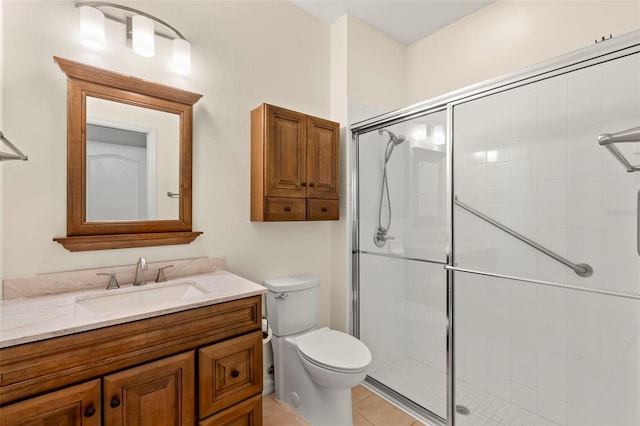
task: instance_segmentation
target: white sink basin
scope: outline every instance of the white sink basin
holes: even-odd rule
[[[98,295],[86,296],[77,298],[75,303],[90,313],[95,314],[105,314],[136,309],[142,309],[175,303],[184,300],[196,298],[206,294],[206,291],[192,282],[183,282],[174,284],[161,286],[150,284],[140,288],[127,289],[122,291],[112,290]]]

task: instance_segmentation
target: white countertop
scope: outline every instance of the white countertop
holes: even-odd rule
[[[5,300],[0,301],[0,348],[62,336],[128,322],[215,304],[262,294],[268,291],[263,286],[226,271],[219,271],[207,274],[183,277],[160,284],[150,282],[144,286],[134,287],[129,284],[115,290],[96,290]],[[152,290],[154,286],[169,286],[185,282],[194,282],[205,294],[192,297],[104,314],[91,313],[76,304],[76,299],[91,298],[103,294],[108,296],[123,293]]]

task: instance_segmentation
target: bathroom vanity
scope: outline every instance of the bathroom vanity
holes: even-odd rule
[[[140,424],[167,425],[191,425],[262,424],[262,374],[261,286],[224,271],[161,284],[149,283],[143,288],[97,291],[3,301],[0,341],[0,417],[3,425],[25,424],[104,425]],[[197,290],[179,297],[173,302],[149,302],[139,307],[129,306],[119,309],[127,299],[153,300],[146,296],[187,285]],[[38,323],[38,312],[46,310],[43,321]],[[106,299],[115,297],[115,304]]]

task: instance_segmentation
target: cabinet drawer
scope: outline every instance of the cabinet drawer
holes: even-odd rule
[[[233,426],[237,425],[258,426],[262,426],[262,396],[260,394],[251,398],[210,417],[199,422],[197,426]]]
[[[246,335],[199,349],[198,354],[199,378],[199,418],[202,419],[261,392],[262,388],[262,331],[257,331]]]
[[[0,408],[0,424],[7,426],[18,425],[58,425],[81,426],[101,426],[101,391],[100,380],[96,379],[85,383],[79,384]]]
[[[265,216],[265,220],[270,221],[304,221],[306,216],[305,209],[306,208],[304,199],[287,198],[267,197],[265,203],[265,208],[266,212]]]
[[[306,208],[307,210],[307,220],[339,220],[339,200],[308,199]]]

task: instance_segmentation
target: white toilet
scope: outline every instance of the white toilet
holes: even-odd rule
[[[351,388],[363,381],[372,358],[369,349],[360,341],[354,337],[344,333],[326,328],[317,329],[318,309],[318,294],[319,278],[309,274],[296,275],[266,280],[264,284],[268,288],[267,299],[267,313],[273,333],[272,341],[274,358],[276,399],[286,403],[313,426],[352,426]]]

